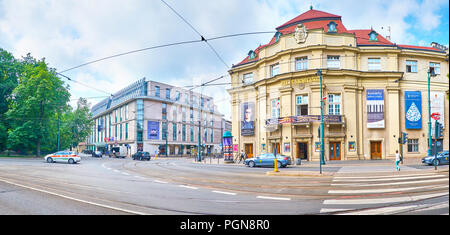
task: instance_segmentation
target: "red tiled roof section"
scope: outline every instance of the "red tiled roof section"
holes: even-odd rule
[[[312,9],[298,16],[284,24],[276,28],[277,30],[290,24],[292,24],[301,21],[319,18],[341,18],[341,16],[332,14],[325,12]]]
[[[397,45],[399,48],[404,49],[411,49],[428,50],[440,52],[444,52],[436,48],[430,47],[415,46],[411,45]]]
[[[352,33],[355,34],[355,35],[357,42],[358,45],[393,45],[395,44],[391,42],[382,36],[383,35],[378,34],[377,39],[377,41],[370,41],[369,39],[369,35],[372,30],[370,29],[365,29],[363,30],[348,30],[348,33]]]
[[[337,28],[337,33],[347,33],[348,31],[340,20],[325,20],[321,21],[316,21],[306,22],[302,24],[309,30],[313,29],[317,29],[321,28],[326,32],[328,32],[328,24],[332,21],[334,21],[337,25],[336,30]],[[291,26],[280,30],[280,32],[284,35],[289,34],[295,32],[297,25],[293,25]]]

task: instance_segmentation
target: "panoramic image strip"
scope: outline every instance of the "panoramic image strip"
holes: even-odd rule
[[[275,232],[284,222],[272,216],[325,215],[449,215],[449,2],[439,0],[311,1],[289,0],[204,0],[56,1],[0,0],[0,215],[172,215],[175,219],[163,221],[176,231],[266,231]],[[200,215],[228,217],[196,217]]]

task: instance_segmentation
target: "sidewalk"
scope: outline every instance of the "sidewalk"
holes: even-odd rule
[[[319,162],[302,161],[300,165],[291,165],[286,168],[278,168],[279,172],[274,172],[272,168],[266,168],[267,170],[266,175],[273,176],[332,176],[338,173],[348,174],[357,173],[366,173],[397,172],[395,169],[395,164],[394,160],[386,159],[384,160],[359,160],[337,161],[327,161],[325,165],[322,165],[322,174],[320,174],[320,166]],[[416,158],[405,158],[403,162],[400,166],[402,168],[400,172],[449,172],[449,165],[444,165],[438,166],[438,170],[436,171],[434,167],[422,164],[421,157]],[[209,165],[210,164],[217,165],[246,166],[242,163],[224,163],[223,158],[205,158],[202,162],[198,162],[192,159],[194,163]]]

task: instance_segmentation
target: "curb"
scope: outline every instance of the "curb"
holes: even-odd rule
[[[336,173],[330,172],[322,172],[322,174],[321,174],[318,172],[309,171],[295,172],[278,172],[270,171],[265,173],[267,174],[265,175],[272,176],[292,176],[296,177],[309,176],[315,176],[319,177],[326,176],[332,176]]]

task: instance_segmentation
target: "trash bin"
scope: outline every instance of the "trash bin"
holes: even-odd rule
[[[301,165],[301,160],[302,159],[298,158],[296,160],[296,165]]]

